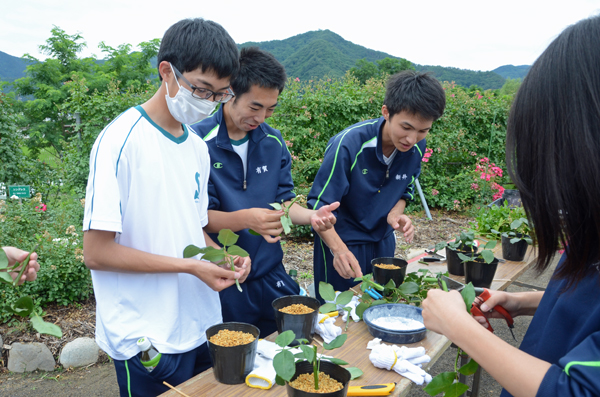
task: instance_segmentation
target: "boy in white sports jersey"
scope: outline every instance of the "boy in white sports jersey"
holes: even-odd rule
[[[207,184],[210,170],[207,146],[198,136],[190,133],[186,124],[194,123],[209,115],[218,102],[225,102],[232,97],[229,87],[230,79],[239,70],[238,51],[233,40],[219,24],[201,19],[187,19],[179,22],[168,29],[161,43],[157,61],[161,85],[155,95],[146,103],[126,111],[114,120],[99,134],[91,153],[84,222],[84,253],[86,265],[91,269],[97,306],[96,342],[114,360],[121,396],[152,396],[168,390],[163,381],[177,385],[211,366],[206,344],[205,330],[212,325],[222,322],[218,291],[231,286],[237,279],[244,281],[250,269],[249,258],[237,258],[235,272],[198,259],[182,259],[183,250],[188,244],[217,246],[202,229],[207,223]],[[156,367],[150,373],[141,363],[136,341],[145,335],[162,355]]]

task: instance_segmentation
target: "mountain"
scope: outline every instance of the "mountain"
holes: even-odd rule
[[[26,67],[30,62],[21,58],[10,55],[1,51],[0,52],[0,81],[11,81],[25,76],[25,71]]]
[[[493,71],[506,79],[510,78],[515,79],[519,78],[522,79],[525,77],[531,66],[529,65],[522,65],[518,66],[508,65],[504,65],[493,70]]]
[[[289,77],[298,77],[302,80],[321,78],[325,76],[340,77],[355,65],[356,61],[363,58],[370,62],[374,62],[386,58],[399,58],[383,52],[372,50],[350,42],[335,33],[328,30],[319,30],[300,34],[286,39],[261,42],[249,42],[238,44],[239,48],[250,46],[256,46],[273,54],[284,66]],[[496,89],[501,88],[506,78],[493,71],[475,71],[448,67],[413,64],[418,71],[431,71],[440,81],[453,81],[462,86],[467,87],[475,85],[485,89]]]
[[[459,85],[468,88],[474,85],[480,87],[485,90],[488,89],[500,89],[504,84],[505,78],[492,71],[475,71],[451,67],[447,67],[426,65],[415,65],[416,70],[426,72],[431,72],[438,80],[443,81],[454,82]]]
[[[262,42],[248,42],[238,45],[239,48],[251,46],[256,46],[273,54],[284,66],[289,77],[298,77],[303,80],[314,78],[321,78],[325,76],[334,77],[342,77],[346,71],[355,65],[356,60],[364,58],[371,62],[391,56],[383,52],[369,49],[346,40],[335,33],[328,30],[312,31],[294,36],[284,40],[277,40]]]
[[[326,76],[333,77],[341,77],[351,68],[355,65],[356,61],[363,58],[370,62],[374,62],[386,58],[399,58],[383,52],[369,49],[346,40],[337,34],[329,30],[319,30],[304,33],[282,40],[278,40],[259,42],[249,42],[238,44],[239,48],[250,46],[256,46],[272,53],[284,66],[289,77],[297,77],[303,80],[322,78]],[[468,87],[475,85],[484,89],[496,89],[501,88],[507,78],[523,78],[530,66],[524,65],[518,66],[508,65],[502,66],[492,71],[476,71],[449,67],[413,64],[418,71],[430,71],[437,78],[442,81],[453,81],[461,86]],[[10,55],[0,51],[0,81],[12,81],[25,75],[25,70],[28,61]]]

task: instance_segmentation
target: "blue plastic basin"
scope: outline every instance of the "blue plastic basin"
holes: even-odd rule
[[[415,343],[423,339],[426,335],[427,329],[424,327],[413,330],[404,331],[396,330],[389,330],[373,324],[373,321],[381,317],[400,317],[412,319],[423,323],[422,313],[422,309],[417,307],[405,304],[383,304],[370,307],[363,312],[363,320],[367,326],[371,335],[382,340],[389,343],[408,344]]]

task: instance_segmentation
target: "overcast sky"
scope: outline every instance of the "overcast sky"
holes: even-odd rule
[[[113,47],[127,43],[136,46],[141,42],[161,37],[169,26],[181,19],[189,17],[201,17],[218,22],[227,30],[236,42],[280,40],[308,31],[329,29],[355,44],[407,59],[418,64],[449,66],[475,70],[491,70],[506,64],[530,65],[546,47],[565,27],[587,17],[600,14],[600,0],[453,0],[392,0],[368,1],[306,0],[298,3],[284,0],[273,1],[223,0],[219,1],[187,0],[158,2],[135,0],[0,0],[0,50],[16,57],[28,53],[39,59],[45,58],[37,49],[49,36],[54,24],[70,35],[80,33],[88,45],[82,56],[94,55],[102,57],[98,47],[100,40]]]

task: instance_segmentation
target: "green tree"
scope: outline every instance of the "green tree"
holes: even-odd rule
[[[499,94],[502,95],[514,96],[520,87],[522,80],[519,78],[513,79],[511,78],[507,78],[505,83],[499,91]]]
[[[69,140],[73,131],[71,127],[75,122],[74,111],[61,107],[69,98],[70,92],[67,84],[74,79],[84,79],[89,93],[106,91],[111,81],[117,79],[121,90],[132,84],[139,88],[148,84],[153,71],[150,65],[150,59],[157,54],[159,40],[154,40],[140,44],[142,51],[129,54],[131,45],[122,45],[115,49],[102,43],[100,47],[108,57],[102,65],[94,57],[78,58],[78,54],[87,46],[80,34],[70,35],[55,25],[51,31],[51,36],[44,45],[39,46],[41,52],[50,56],[43,63],[28,54],[23,57],[33,62],[26,70],[26,77],[16,80],[13,84],[16,94],[27,101],[22,102],[23,112],[28,138],[25,142],[32,156],[37,156],[41,148],[52,146],[61,159],[65,144]]]
[[[384,78],[389,75],[397,73],[403,70],[415,70],[415,69],[411,62],[402,58],[399,59],[387,57],[378,61],[375,63],[367,61],[366,58],[360,59],[356,62],[356,66],[350,69],[350,73],[355,77],[364,85],[368,79],[375,78]]]
[[[390,75],[397,73],[403,70],[415,70],[415,68],[410,61],[402,58],[399,59],[386,57],[384,59],[376,61],[380,73]]]
[[[23,183],[25,179],[25,170],[23,166],[24,156],[19,146],[20,138],[18,127],[17,117],[14,110],[14,100],[0,92],[0,183],[7,185]]]
[[[377,66],[372,62],[367,61],[365,57],[356,61],[356,66],[350,69],[350,73],[363,84],[369,79],[373,78],[379,75],[379,70]]]

